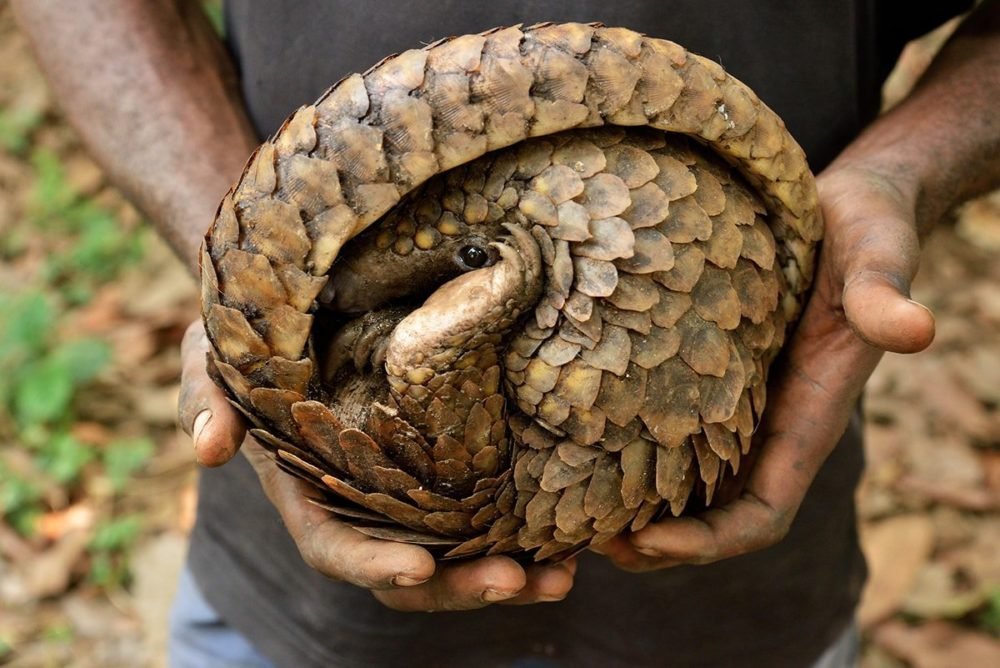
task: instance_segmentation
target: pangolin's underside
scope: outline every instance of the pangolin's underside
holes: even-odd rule
[[[681,513],[692,497],[709,504],[723,475],[738,468],[764,407],[767,372],[802,304],[822,227],[814,184],[803,154],[774,113],[717,64],[666,42],[623,29],[577,24],[546,24],[454,38],[388,58],[363,75],[352,75],[297,112],[253,156],[239,182],[223,201],[202,252],[203,312],[213,349],[210,370],[255,427],[252,432],[284,468],[330,492],[329,507],[370,535],[426,545],[444,557],[503,552],[553,560],[627,530],[637,530],[663,512]]]

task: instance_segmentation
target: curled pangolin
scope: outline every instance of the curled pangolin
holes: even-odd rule
[[[766,374],[807,291],[822,227],[813,179],[803,154],[774,113],[716,63],[629,30],[582,24],[545,24],[453,38],[394,56],[333,86],[316,104],[299,109],[251,158],[241,179],[222,202],[202,253],[203,313],[213,349],[210,370],[284,469],[330,492],[330,508],[371,536],[423,544],[444,557],[517,552],[535,560],[556,559],[627,530],[637,530],[663,512],[681,513],[693,496],[708,504],[727,469],[736,470],[764,407]]]

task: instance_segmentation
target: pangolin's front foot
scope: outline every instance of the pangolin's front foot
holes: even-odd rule
[[[338,374],[350,364],[357,373],[373,370],[381,370],[385,361],[386,348],[391,334],[396,325],[407,315],[408,310],[400,306],[367,313],[351,321],[339,328],[330,340],[326,348],[326,354],[323,364],[323,381],[332,385]]]

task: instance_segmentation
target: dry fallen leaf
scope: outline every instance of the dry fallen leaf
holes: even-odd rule
[[[974,610],[987,601],[991,592],[989,588],[981,587],[970,588],[963,583],[963,579],[959,570],[941,562],[936,561],[927,564],[918,574],[901,607],[908,614],[924,618],[945,618],[956,619]]]
[[[1000,194],[994,193],[992,195],[986,196],[973,201],[964,206],[958,227],[958,231],[962,238],[981,248],[995,251],[1000,249],[1000,224],[996,224],[1000,216]]]
[[[916,480],[910,482],[911,487],[929,491],[934,500],[944,497],[945,502],[954,503],[958,500],[966,500],[976,505],[975,491],[986,492],[986,479],[982,461],[977,451],[961,434],[952,432],[946,435],[934,436],[913,431],[910,436],[905,459],[908,474],[904,478]],[[984,502],[989,505],[988,499]]]
[[[952,505],[966,510],[984,512],[997,508],[1000,503],[1000,499],[995,492],[982,485],[970,486],[957,485],[946,480],[931,480],[907,475],[898,480],[897,487],[902,492],[915,494],[932,501]]]
[[[996,437],[995,425],[986,408],[964,384],[956,380],[952,374],[948,373],[942,360],[937,371],[933,376],[934,381],[925,383],[922,389],[923,399],[922,403],[929,412],[942,422],[942,426],[957,429],[978,439],[986,441]]]
[[[868,561],[870,572],[869,581],[863,593],[857,617],[861,627],[865,629],[888,617],[898,609],[913,583],[917,575],[929,558],[933,547],[933,524],[927,516],[914,514],[895,516],[863,528],[861,535],[862,548]]]
[[[74,568],[85,551],[90,539],[90,532],[80,530],[67,533],[52,546],[33,559],[22,562],[0,583],[0,600],[9,605],[20,605],[65,592],[71,581]]]
[[[81,502],[59,511],[46,513],[39,517],[35,525],[35,530],[38,535],[52,541],[58,540],[73,531],[87,531],[93,527],[95,516],[95,512],[92,506],[86,502]]]
[[[913,668],[983,668],[1000,666],[1000,644],[984,634],[966,630],[952,623],[935,621],[912,627],[898,620],[892,620],[878,627],[875,631],[873,637],[875,643],[892,654],[912,664]]]

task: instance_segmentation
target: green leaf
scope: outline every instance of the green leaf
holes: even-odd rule
[[[92,379],[110,360],[110,350],[105,343],[92,339],[80,339],[62,344],[45,356],[28,363],[15,371],[13,399],[13,409],[20,425],[25,428],[31,425],[54,422],[68,415],[75,391],[78,386]]]
[[[89,573],[89,580],[98,586],[105,588],[111,587],[114,583],[115,578],[114,575],[115,571],[109,553],[101,551],[92,554],[90,562]]]
[[[107,343],[97,339],[86,338],[62,343],[52,351],[51,356],[56,363],[64,365],[69,369],[73,382],[78,385],[90,381],[111,361],[111,350]]]
[[[117,440],[108,444],[104,450],[103,461],[106,474],[114,490],[119,491],[123,489],[130,476],[143,467],[152,455],[155,449],[154,444],[147,438]]]
[[[64,294],[71,295],[71,301],[79,301],[78,297],[86,295],[88,284],[105,282],[115,277],[124,267],[137,261],[143,256],[140,230],[124,231],[113,214],[88,202],[82,202],[71,207],[62,214],[69,234],[76,235],[71,246],[62,252],[50,256],[44,269],[47,282],[60,284]]]
[[[10,525],[21,535],[27,537],[31,537],[35,534],[38,520],[41,513],[40,506],[36,505],[21,508],[11,513],[9,517]]]
[[[99,525],[89,545],[89,549],[93,552],[111,552],[126,548],[137,538],[141,525],[140,517],[136,515],[129,515],[108,521]]]
[[[204,10],[212,24],[218,35],[224,36],[225,31],[222,0],[203,0],[202,5]]]
[[[40,497],[40,492],[35,485],[12,472],[4,466],[0,466],[0,471],[5,483],[0,487],[0,512],[7,514],[25,506],[35,503]]]
[[[65,283],[60,286],[62,295],[68,305],[73,306],[81,306],[89,303],[94,298],[94,289],[89,282],[75,282],[73,283]]]
[[[43,449],[40,458],[40,466],[59,483],[66,484],[76,479],[85,465],[94,459],[95,455],[91,449],[68,433],[63,432],[53,437]]]
[[[42,636],[46,641],[54,643],[66,643],[72,641],[74,637],[74,631],[72,626],[64,622],[57,622],[44,629]]]
[[[32,215],[36,222],[48,227],[54,222],[58,220],[59,216],[69,208],[77,198],[76,193],[66,179],[59,157],[53,152],[47,149],[38,149],[32,154],[31,161],[35,169],[36,180],[31,195],[31,207]]]
[[[101,280],[111,279],[124,263],[124,257],[121,251],[125,237],[114,218],[105,212],[102,216],[94,217],[83,230],[70,252],[69,263],[72,268]]]
[[[48,426],[43,424],[29,424],[23,426],[18,432],[17,436],[20,443],[30,449],[41,452],[52,439],[54,431]]]
[[[31,134],[41,123],[44,116],[38,109],[7,109],[0,111],[0,147],[11,153],[21,154],[29,147]]]
[[[10,406],[15,392],[17,378],[21,375],[23,368],[44,352],[55,317],[51,303],[47,297],[39,292],[28,292],[13,296],[0,293],[0,410]]]
[[[38,354],[45,349],[55,322],[55,313],[50,297],[39,291],[32,291],[0,302],[0,362],[7,355],[22,353]]]
[[[14,397],[14,411],[20,424],[27,425],[54,421],[67,413],[74,393],[74,380],[73,371],[67,365],[65,361],[54,357],[47,357],[25,368],[16,385]]]
[[[34,483],[15,474],[0,462],[0,478],[4,481],[0,488],[0,515],[6,517],[11,526],[22,535],[29,536],[33,534],[35,525],[35,520],[38,514],[41,495],[41,491]]]
[[[995,635],[1000,635],[1000,588],[998,588],[991,593],[984,610],[980,616],[980,625],[988,632]]]

